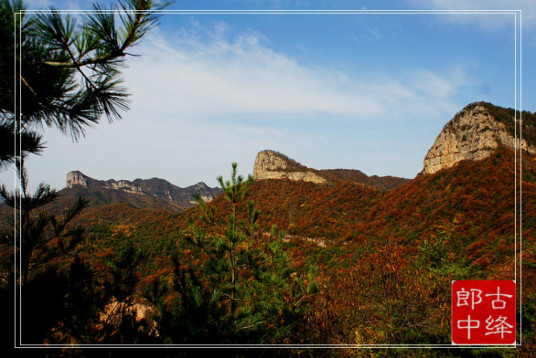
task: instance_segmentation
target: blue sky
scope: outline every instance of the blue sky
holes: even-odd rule
[[[514,68],[521,69],[521,62],[515,58],[514,14],[413,13],[275,14],[259,12],[252,14],[164,14],[159,25],[132,51],[141,56],[128,58],[123,78],[132,96],[131,110],[123,114],[123,120],[109,124],[105,122],[87,131],[86,137],[76,144],[53,128],[45,131],[47,149],[42,156],[29,158],[28,165],[31,186],[43,180],[59,189],[64,186],[66,172],[77,169],[97,179],[127,179],[161,177],[181,187],[203,181],[215,187],[218,175],[229,176],[231,162],[238,162],[239,171],[245,175],[251,173],[256,152],[265,149],[277,150],[312,168],[357,168],[370,175],[393,175],[413,178],[422,168],[422,159],[445,123],[467,104],[482,100],[506,107],[516,107]],[[536,7],[532,1],[411,1],[178,1],[169,10],[220,10],[231,9],[254,10],[489,10],[518,9],[523,11],[522,56],[522,94],[517,90],[517,106],[530,111],[536,111],[534,69]],[[66,3],[42,0],[27,2],[31,9],[46,8],[51,4],[60,9],[89,9],[91,2],[77,1]],[[0,174],[0,182],[11,183],[13,174],[5,171]]]

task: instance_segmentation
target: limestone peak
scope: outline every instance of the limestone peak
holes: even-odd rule
[[[253,172],[253,176],[255,180],[272,179],[288,179],[298,181],[306,181],[321,184],[328,183],[329,181],[326,177],[316,170],[308,168],[280,153],[272,150],[263,150],[257,154],[254,165]]]
[[[81,172],[77,170],[73,171],[72,171],[67,174],[66,182],[66,186],[67,188],[71,188],[76,185],[79,185],[86,188],[88,187],[88,177],[86,176]]]
[[[271,150],[263,150],[257,154],[253,170],[253,176],[255,180],[272,179],[287,179],[295,181],[301,181],[312,182],[316,184],[325,184],[341,182],[352,182],[357,185],[370,187],[382,190],[391,190],[409,181],[409,179],[388,176],[380,177],[375,175],[369,176],[359,170],[353,169],[321,169],[321,170],[309,168],[301,164],[281,153]]]
[[[536,144],[530,130],[536,126],[535,115],[528,112],[523,112],[523,116],[514,110],[500,107],[484,102],[475,102],[467,106],[455,115],[444,127],[429,150],[424,159],[422,173],[431,174],[443,169],[448,168],[463,160],[479,160],[488,157],[496,150],[501,147],[522,149],[536,155]],[[517,144],[515,137],[520,118],[526,119],[523,127],[529,129],[529,135],[520,140],[518,132]]]

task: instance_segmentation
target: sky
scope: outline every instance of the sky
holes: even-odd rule
[[[170,11],[162,14],[159,25],[130,51],[140,56],[127,58],[122,77],[131,96],[130,110],[121,114],[124,119],[111,123],[104,121],[86,131],[85,137],[75,143],[55,128],[44,128],[47,149],[39,156],[31,156],[27,161],[31,189],[43,181],[58,189],[63,188],[68,171],[79,170],[93,178],[104,180],[163,178],[183,188],[201,181],[217,187],[216,176],[230,177],[231,162],[238,162],[238,171],[243,175],[251,174],[256,153],[265,149],[277,150],[309,167],[320,169],[343,168],[358,169],[369,175],[390,175],[412,178],[421,170],[424,157],[445,124],[459,111],[472,102],[485,101],[501,106],[536,112],[534,55],[536,51],[536,2],[499,0],[477,1],[440,0],[376,1],[206,1],[176,1],[167,10],[256,10],[245,13],[181,13]],[[29,9],[90,9],[92,1],[26,1]],[[5,169],[0,175],[0,183],[13,187],[14,173]],[[359,12],[291,12],[295,10],[363,10]],[[522,10],[521,17],[487,10]],[[471,13],[445,10],[484,10]],[[292,10],[271,13],[265,10]],[[390,12],[376,12],[372,10],[398,10]]]

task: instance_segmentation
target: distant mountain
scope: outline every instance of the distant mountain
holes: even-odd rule
[[[117,181],[112,179],[106,181],[94,179],[86,175],[79,171],[73,171],[67,174],[67,184],[65,188],[59,192],[62,199],[69,199],[75,197],[83,196],[90,200],[90,205],[97,205],[123,203],[138,208],[163,209],[175,211],[195,206],[194,194],[199,194],[205,202],[209,202],[222,193],[221,188],[212,188],[201,182],[197,184],[184,188],[174,185],[163,179],[156,178],[146,179],[135,179],[134,181],[122,180]]]
[[[342,181],[348,181],[372,187],[383,190],[391,190],[409,181],[409,179],[390,176],[381,177],[377,176],[368,176],[364,173],[358,170],[350,169],[332,169],[318,170],[309,168],[301,164],[281,153],[270,150],[264,150],[257,154],[253,170],[253,175],[256,180],[277,179],[288,179],[294,181],[304,181],[319,184],[335,183]]]

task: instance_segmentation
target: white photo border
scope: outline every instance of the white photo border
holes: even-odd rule
[[[288,349],[299,348],[358,348],[363,349],[386,348],[402,349],[487,348],[515,348],[522,343],[522,147],[518,147],[517,122],[519,122],[519,138],[522,138],[522,10],[159,10],[145,11],[133,10],[132,12],[140,12],[160,14],[187,15],[398,15],[402,14],[415,15],[514,15],[514,79],[515,122],[514,157],[514,209],[515,213],[514,254],[514,280],[517,286],[519,276],[518,296],[519,334],[515,344],[509,346],[499,345],[467,345],[459,346],[451,344],[308,344],[80,344],[76,345],[66,344],[22,344],[21,317],[22,304],[21,297],[21,284],[20,279],[17,288],[17,270],[21,272],[21,247],[17,258],[17,245],[21,243],[16,226],[19,222],[19,233],[21,228],[20,214],[14,225],[15,238],[13,251],[14,259],[14,280],[15,284],[14,295],[14,348],[71,348],[75,349],[86,348],[168,348],[284,348]],[[21,119],[22,98],[20,94],[21,84],[20,75],[17,83],[17,47],[21,59],[21,26],[14,30],[14,109],[19,108],[16,118]],[[23,10],[14,14],[14,24],[21,23],[22,14],[50,13],[69,14],[112,13],[124,13],[124,10]],[[20,192],[18,204],[15,200],[14,213],[14,218],[17,218],[17,207],[21,207],[22,195],[20,182],[14,166],[14,188]],[[18,135],[14,132],[15,140],[15,155],[19,156],[21,152],[21,131]],[[519,152],[519,196],[517,192],[518,179],[518,150]],[[21,73],[21,63],[18,63],[18,73]],[[520,116],[517,120],[518,107]],[[518,234],[519,236],[519,251],[518,248]]]

